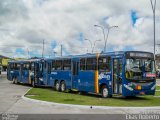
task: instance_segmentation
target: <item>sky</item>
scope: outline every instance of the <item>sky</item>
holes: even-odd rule
[[[89,53],[92,51],[91,44],[92,42],[92,47],[95,44],[93,52],[100,52],[104,50],[104,46],[105,42],[102,29],[99,27],[94,27],[94,25],[98,25],[104,28],[105,35],[107,35],[108,29],[113,26],[118,26],[117,28],[113,27],[112,29],[109,29],[109,33],[106,46],[106,51],[108,52],[112,51],[131,50],[146,51],[153,52],[153,16],[150,0],[83,0],[0,0],[0,54],[3,55],[14,58],[19,57],[27,58],[30,57],[41,57],[43,48],[43,39],[44,41],[44,56],[49,57],[60,56],[61,45],[62,45],[63,55],[72,55]],[[156,9],[156,44],[160,44],[160,1],[157,0]],[[156,53],[160,53],[160,46],[156,45]]]

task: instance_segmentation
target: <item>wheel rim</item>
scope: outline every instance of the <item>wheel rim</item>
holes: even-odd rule
[[[103,90],[103,97],[107,97],[108,95],[108,90],[109,89],[105,88]]]
[[[56,89],[58,92],[59,88],[59,83],[57,81],[56,85]]]
[[[65,91],[65,86],[63,82],[61,86],[61,91]]]

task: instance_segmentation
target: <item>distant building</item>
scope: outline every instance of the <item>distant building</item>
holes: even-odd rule
[[[11,58],[1,55],[0,56],[0,63],[1,71],[6,71],[9,59],[10,61],[11,59]]]

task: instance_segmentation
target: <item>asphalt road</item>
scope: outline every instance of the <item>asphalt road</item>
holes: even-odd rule
[[[9,114],[18,114],[20,119],[21,118],[24,119],[28,117],[33,118],[31,117],[38,119],[40,118],[43,119],[53,119],[53,116],[52,116],[54,113],[54,117],[57,119],[64,119],[66,118],[65,115],[58,115],[56,118],[55,115],[56,114],[70,114],[70,115],[66,117],[71,117],[75,119],[75,117],[79,120],[79,117],[71,115],[72,114],[92,114],[93,120],[94,119],[96,118],[93,114],[102,114],[106,115],[110,114],[108,118],[113,119],[123,119],[129,114],[133,114],[148,113],[152,112],[153,113],[160,113],[160,107],[152,108],[139,108],[133,107],[135,108],[129,107],[124,107],[126,108],[118,107],[113,107],[95,108],[94,105],[92,109],[91,110],[90,106],[84,107],[79,107],[70,105],[66,106],[55,104],[47,104],[24,99],[20,96],[22,96],[31,88],[30,86],[22,85],[17,85],[13,84],[9,81],[6,79],[5,75],[1,75],[0,78],[0,114],[1,114],[5,115],[6,113]],[[43,116],[41,115],[45,113],[45,118],[44,118],[44,114]],[[104,119],[105,118],[106,120],[106,116],[103,116]],[[84,116],[84,118],[88,117],[89,116]],[[60,116],[64,118],[59,118]],[[28,115],[28,114],[32,114],[33,115]],[[118,115],[113,115],[113,114],[117,114]],[[83,118],[83,115],[80,117]],[[99,115],[101,118],[102,116],[101,115]],[[38,114],[40,115],[35,115]]]
[[[22,95],[26,93],[25,92],[31,87],[25,86],[12,84],[11,82],[7,80],[5,75],[0,75],[0,113],[2,113],[6,112],[11,108],[20,100]]]

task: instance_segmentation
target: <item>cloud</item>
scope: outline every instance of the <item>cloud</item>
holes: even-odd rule
[[[153,29],[152,12],[150,4],[150,1],[138,0],[140,1],[130,0],[131,1],[123,0],[119,1],[115,0],[110,1],[108,0],[54,0],[17,0],[16,2],[11,0],[1,0],[0,3],[0,53],[11,57],[15,57],[21,56],[20,53],[16,55],[17,51],[16,50],[18,45],[22,49],[29,49],[31,56],[40,56],[42,52],[42,41],[45,40],[45,55],[47,56],[52,55],[55,50],[59,56],[60,54],[60,45],[63,44],[63,51],[65,55],[72,54],[83,54],[91,51],[90,42],[83,40],[86,38],[90,39],[94,44],[94,41],[100,39],[102,42],[96,42],[94,51],[96,52],[104,50],[104,43],[102,31],[100,28],[95,28],[94,25],[97,24],[103,26],[105,29],[106,34],[107,32],[107,26],[118,25],[118,28],[111,29],[108,37],[107,44],[107,51],[120,50],[138,50],[149,51],[153,52]],[[156,43],[160,43],[160,37],[158,34],[160,31],[160,4],[157,0],[156,17]],[[23,53],[23,57],[28,57],[27,52]],[[132,10],[134,14],[130,14]],[[6,50],[6,46],[8,46]]]

